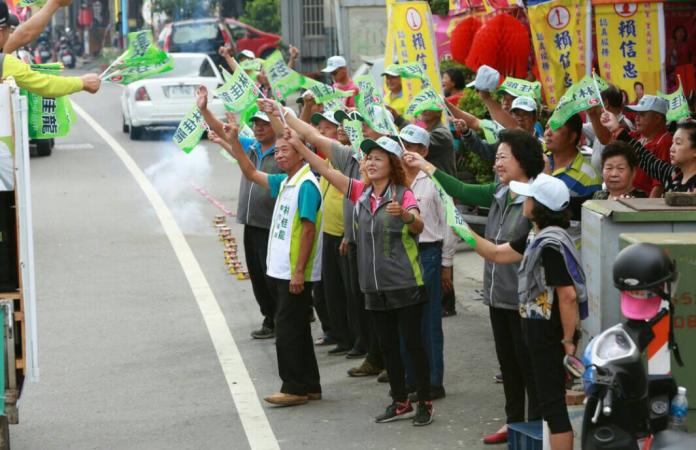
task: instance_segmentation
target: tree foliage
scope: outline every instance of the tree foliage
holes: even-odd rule
[[[247,0],[245,7],[245,11],[243,15],[240,19],[241,21],[259,29],[263,31],[279,34],[281,30],[280,11],[280,4],[279,0]]]

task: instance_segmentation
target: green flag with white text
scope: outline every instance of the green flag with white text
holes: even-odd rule
[[[415,78],[429,83],[429,79],[424,69],[423,65],[419,62],[412,62],[414,63],[396,64],[392,64],[385,69],[383,72],[394,73],[403,78],[411,79]]]
[[[596,82],[589,76],[585,76],[581,80],[569,87],[559,101],[548,122],[552,130],[556,130],[564,125],[570,117],[578,113],[602,104],[601,93],[602,88],[598,78]]]
[[[276,50],[263,61],[264,71],[277,97],[285,99],[290,95],[308,85],[304,76],[289,68],[286,64],[280,51]]]
[[[409,106],[404,113],[404,118],[411,120],[415,118],[424,111],[429,110],[439,110],[443,111],[447,108],[442,97],[431,87],[427,87],[420,92],[411,102]]]
[[[516,97],[524,96],[532,98],[538,103],[541,103],[541,83],[537,81],[532,82],[522,79],[511,77],[506,77],[503,83],[498,89],[499,91],[503,90],[511,94]]]
[[[225,109],[232,112],[242,112],[256,104],[258,97],[258,89],[256,85],[241,67],[238,67],[229,79],[225,82],[223,86],[214,91],[214,94],[223,101]]]
[[[433,177],[431,177],[444,207],[447,225],[463,240],[472,248],[476,248],[476,242],[468,225],[464,220],[461,214],[456,208],[453,200],[445,191],[438,181]]]
[[[666,116],[667,122],[676,122],[682,119],[689,117],[690,113],[687,100],[684,94],[680,79],[679,87],[678,90],[670,94],[664,94],[658,91],[658,96],[662,98],[668,102],[668,110]]]
[[[68,136],[72,125],[77,119],[71,103],[67,96],[55,98],[48,98],[40,96],[22,89],[21,93],[27,97],[28,111],[28,127],[29,137],[35,139],[48,139]],[[46,74],[57,75],[62,71],[63,67],[61,63],[51,63],[47,64],[31,64],[32,70]]]
[[[173,69],[173,63],[171,57],[165,52],[156,46],[153,40],[152,32],[149,29],[140,31],[129,33],[128,38],[129,45],[125,52],[112,64],[102,76],[103,79],[116,83],[126,85],[138,80],[169,71]]]
[[[367,74],[356,78],[354,83],[358,86],[359,91],[356,97],[356,105],[359,113],[371,128],[381,134],[390,135],[398,133],[391,114],[385,109],[383,99],[380,93],[375,86],[374,81],[371,75]]]
[[[317,104],[323,104],[328,101],[345,98],[352,97],[354,92],[350,91],[343,91],[330,86],[323,83],[317,82],[313,82],[309,88],[313,95]]]
[[[206,130],[205,122],[197,106],[194,106],[184,118],[179,125],[173,136],[173,142],[186,153],[190,153],[200,142],[203,135]]]
[[[351,144],[352,149],[359,155],[362,155],[362,150],[361,152],[360,146],[364,138],[362,131],[362,122],[358,120],[343,120],[342,126]]]

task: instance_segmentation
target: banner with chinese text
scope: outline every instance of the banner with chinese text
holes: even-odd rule
[[[589,0],[554,0],[548,2],[529,7],[527,11],[531,29],[536,60],[547,105],[551,108],[555,107],[565,90],[584,77],[587,73],[586,60],[587,52],[592,50],[588,46],[587,32],[588,18],[587,9]]]
[[[439,69],[439,63],[436,52],[436,42],[433,27],[432,17],[428,3],[423,1],[413,1],[404,3],[394,3],[389,9],[390,16],[388,20],[389,26],[387,41],[385,60],[385,67],[391,62],[403,64],[414,62],[418,62],[422,65],[432,87],[438,93],[442,91]],[[402,79],[403,87],[403,93],[409,104],[421,90],[423,83],[420,79],[413,78],[411,79]]]
[[[597,46],[597,54],[601,77],[627,92],[632,103],[636,98],[635,89],[637,83],[641,83],[645,94],[655,95],[658,90],[663,89],[661,79],[664,58],[661,51],[660,18],[662,14],[662,3],[616,3],[612,4],[599,4],[594,6]]]

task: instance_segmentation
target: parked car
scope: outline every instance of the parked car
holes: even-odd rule
[[[169,53],[205,53],[211,58],[216,66],[224,64],[223,58],[219,56],[218,49],[225,44],[236,52],[236,48],[232,39],[230,30],[224,20],[212,18],[206,19],[197,19],[174,22],[166,25],[162,30],[159,37],[160,47]]]
[[[132,83],[125,87],[121,97],[121,101],[123,124],[123,132],[129,133],[132,140],[140,139],[146,127],[177,126],[195,103],[195,94],[198,86],[205,85],[210,93],[223,84],[222,76],[209,56],[203,53],[172,53],[174,70]],[[209,109],[220,119],[224,119],[224,107],[222,101],[216,98],[209,98]]]
[[[230,29],[237,51],[248,50],[252,51],[258,57],[265,58],[277,49],[281,48],[281,36],[279,35],[262,31],[233,18],[226,18],[225,21]]]

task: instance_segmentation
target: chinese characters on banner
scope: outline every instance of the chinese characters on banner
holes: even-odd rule
[[[588,18],[586,1],[570,0],[556,0],[528,7],[528,14],[540,78],[545,93],[546,103],[551,107],[555,107],[565,90],[578,81],[586,74],[586,52],[590,50],[587,46],[587,22]]]
[[[631,101],[635,99],[635,85],[638,81],[643,85],[645,93],[653,94],[661,88],[661,72],[663,57],[661,53],[661,39],[659,29],[659,19],[661,15],[662,3],[615,3],[611,4],[594,4],[597,41],[597,53],[601,77],[627,92]]]
[[[439,61],[436,55],[436,43],[432,26],[432,17],[429,6],[425,1],[416,1],[403,3],[393,3],[390,8],[389,26],[385,59],[385,67],[390,62],[405,64],[411,62],[419,62],[423,67],[435,92],[442,92],[441,81],[439,71]],[[403,85],[403,93],[409,104],[422,89],[422,82],[418,79],[402,79]]]

